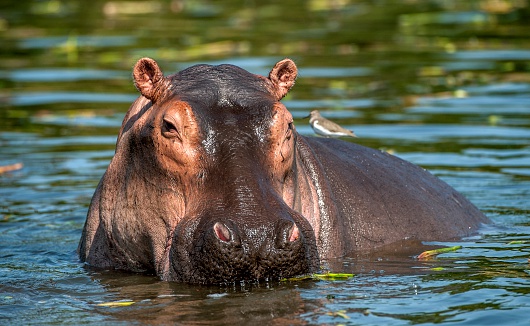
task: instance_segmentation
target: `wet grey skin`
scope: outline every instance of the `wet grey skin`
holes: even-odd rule
[[[317,110],[312,110],[307,118],[310,118],[309,122],[312,128],[316,134],[326,137],[334,137],[332,138],[341,137],[357,137],[353,131],[346,129],[342,127],[336,123],[325,118],[321,116],[320,112]]]

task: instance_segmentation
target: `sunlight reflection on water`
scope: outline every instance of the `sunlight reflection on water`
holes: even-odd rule
[[[529,300],[530,210],[530,52],[527,5],[517,1],[505,1],[511,11],[501,15],[483,8],[486,2],[407,2],[303,2],[288,4],[244,4],[228,1],[223,6],[188,3],[178,11],[167,2],[156,3],[158,18],[139,12],[128,2],[113,1],[106,4],[116,10],[106,14],[100,6],[84,6],[82,1],[40,3],[36,12],[32,2],[13,4],[0,16],[0,36],[6,49],[0,68],[0,165],[23,163],[22,169],[0,175],[0,321],[11,324],[125,324],[137,323],[168,324],[332,324],[399,325],[444,323],[478,325],[527,323]],[[463,193],[497,223],[483,227],[480,234],[458,242],[427,244],[447,246],[462,245],[462,249],[427,262],[415,259],[419,252],[376,252],[323,263],[328,267],[357,274],[347,281],[278,282],[205,287],[161,282],[152,276],[84,269],[75,252],[91,197],[114,152],[117,134],[125,111],[138,96],[130,77],[134,61],[143,55],[153,55],[168,74],[197,63],[219,64],[228,62],[265,76],[280,58],[293,57],[300,69],[296,86],[283,102],[292,112],[298,133],[313,135],[305,116],[313,109],[357,133],[356,143],[383,150],[425,167]],[[124,300],[134,301],[130,306],[109,308],[98,304]]]

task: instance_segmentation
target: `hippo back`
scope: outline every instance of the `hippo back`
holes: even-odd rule
[[[432,240],[449,240],[472,235],[482,223],[487,223],[488,219],[472,203],[450,186],[424,169],[383,151],[376,150],[352,143],[334,139],[309,137],[304,139],[316,159],[320,163],[331,194],[330,198],[333,202],[337,221],[333,223],[341,229],[341,244],[333,249],[344,254],[356,250],[374,248],[405,239]]]

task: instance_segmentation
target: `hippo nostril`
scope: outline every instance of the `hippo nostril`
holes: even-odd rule
[[[293,225],[290,230],[289,233],[289,242],[293,242],[295,241],[299,238],[300,234],[300,233],[299,229],[295,223],[293,223]]]
[[[300,240],[303,236],[299,228],[295,223],[291,221],[287,221],[283,220],[278,223],[277,230],[276,244],[277,248],[286,249],[292,249],[291,245],[296,245],[294,244],[300,243]]]
[[[223,224],[219,222],[216,222],[214,226],[213,225],[214,232],[218,239],[219,239],[224,242],[229,242],[231,238],[231,233],[229,229]]]

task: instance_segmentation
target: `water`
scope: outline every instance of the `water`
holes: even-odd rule
[[[291,1],[263,4],[252,1],[196,2],[162,1],[136,2],[51,0],[27,2],[3,1],[0,14],[0,165],[24,163],[23,169],[0,175],[0,324],[307,324],[396,325],[445,323],[475,325],[527,323],[530,310],[530,64],[530,7],[525,1]],[[303,118],[312,109],[320,109],[324,115],[356,131],[359,144],[384,149],[427,168],[467,196],[496,223],[477,236],[457,242],[426,244],[463,247],[460,251],[444,254],[434,261],[417,261],[418,248],[396,252],[389,249],[325,263],[332,270],[357,274],[347,281],[305,281],[206,287],[162,282],[151,276],[88,270],[79,262],[75,252],[91,196],[114,151],[115,140],[123,115],[137,94],[129,76],[134,62],[143,55],[155,58],[167,74],[195,63],[234,63],[255,73],[267,74],[276,61],[287,56],[296,60],[300,70],[298,82],[284,102],[293,114],[298,132],[309,136],[312,132]]]

